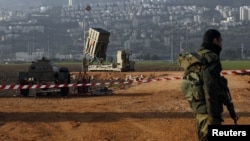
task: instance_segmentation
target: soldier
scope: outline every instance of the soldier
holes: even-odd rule
[[[220,94],[223,89],[220,83],[221,75],[222,68],[220,60],[220,55],[222,48],[222,40],[221,33],[218,31],[214,29],[210,29],[205,32],[205,33],[203,37],[203,42],[198,52],[206,52],[201,55],[207,60],[207,64],[201,69],[201,77],[203,80],[203,90],[204,98],[196,101],[192,101],[191,100],[190,105],[193,110],[195,114],[196,122],[196,128],[199,141],[207,141],[208,127],[208,125],[220,125],[223,121],[222,117],[223,107],[223,103],[221,99],[220,98]],[[202,51],[204,50],[209,50],[207,51]]]

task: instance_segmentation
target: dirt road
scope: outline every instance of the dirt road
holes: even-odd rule
[[[191,141],[196,141],[193,115],[187,103],[183,98],[179,88],[181,80],[164,80],[147,83],[139,83],[128,86],[122,89],[117,88],[113,90],[113,95],[101,96],[82,96],[72,95],[68,97],[40,97],[36,98],[32,97],[0,97],[0,140],[9,141],[101,141]],[[249,93],[250,87],[249,80],[249,76],[241,75],[226,75],[229,81],[229,84],[236,110],[240,118],[237,124],[250,124],[250,97]],[[125,75],[132,76],[140,76],[157,78],[177,76],[181,76],[183,72],[152,72],[142,73],[139,72]],[[96,75],[105,79],[105,75],[113,78],[120,77],[119,74],[105,73]],[[228,113],[225,108],[224,118],[225,120],[224,124],[234,124],[228,115]],[[12,93],[18,93],[14,89]]]

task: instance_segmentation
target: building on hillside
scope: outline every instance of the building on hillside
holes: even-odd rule
[[[250,7],[248,6],[243,6],[241,7],[240,8],[240,21],[249,21],[250,19]]]
[[[71,6],[72,8],[73,4],[73,0],[69,0],[68,2],[69,6]]]

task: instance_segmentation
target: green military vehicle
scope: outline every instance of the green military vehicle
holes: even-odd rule
[[[49,60],[44,57],[40,60],[35,61],[37,62],[32,62],[28,69],[28,72],[19,72],[18,81],[19,84],[23,86],[24,85],[34,86],[35,85],[39,86],[43,85],[43,86],[47,85],[48,86],[52,85],[55,86],[55,87],[48,88],[50,87],[40,88],[42,89],[33,88],[36,90],[35,95],[40,94],[50,95],[53,94],[61,94],[61,96],[65,96],[69,95],[69,87],[67,87],[67,85],[63,87],[56,87],[60,84],[69,84],[70,82],[70,73],[68,68],[64,67],[59,68]],[[20,94],[24,96],[30,96],[30,87],[26,88],[24,88],[20,89]]]

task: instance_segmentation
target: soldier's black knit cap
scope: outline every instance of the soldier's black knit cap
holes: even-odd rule
[[[210,29],[206,31],[203,37],[203,42],[207,42],[212,43],[215,38],[217,39],[221,38],[221,33],[215,29]]]

